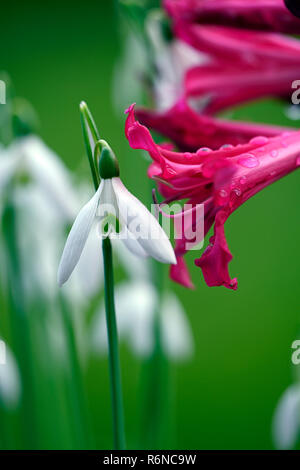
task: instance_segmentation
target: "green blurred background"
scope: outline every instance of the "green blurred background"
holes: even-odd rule
[[[173,415],[174,433],[163,437],[160,448],[201,449],[272,449],[271,422],[274,409],[281,394],[292,381],[291,346],[293,340],[300,338],[299,322],[300,316],[298,296],[299,288],[299,175],[294,173],[256,196],[229,219],[226,228],[229,246],[235,258],[230,267],[232,276],[238,276],[239,286],[237,293],[223,288],[208,288],[203,281],[201,271],[193,265],[194,251],[188,255],[189,265],[196,288],[192,291],[173,284],[172,288],[181,299],[191,322],[197,350],[192,360],[172,367]],[[123,180],[130,190],[145,201],[149,201],[149,188],[146,175],[147,163],[138,151],[131,150],[124,136],[124,115],[114,110],[112,96],[112,80],[115,64],[121,53],[122,38],[113,1],[93,1],[76,2],[7,2],[2,5],[1,46],[1,68],[10,74],[18,95],[28,98],[36,110],[40,121],[40,133],[47,145],[58,153],[70,169],[89,175],[85,159],[77,104],[83,99],[89,104],[103,137],[110,142],[119,157]],[[95,447],[100,448],[111,448],[110,400],[107,362],[104,358],[91,361],[88,372],[89,398],[95,429]],[[137,423],[137,408],[136,403],[141,365],[126,348],[122,347],[121,351],[127,435],[129,447],[136,443]],[[278,104],[270,102],[250,105],[235,112],[236,117],[290,125]]]

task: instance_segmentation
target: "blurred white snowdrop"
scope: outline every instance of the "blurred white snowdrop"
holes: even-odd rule
[[[19,372],[17,364],[10,350],[6,344],[5,349],[5,361],[0,361],[0,405],[3,404],[5,408],[9,409],[13,409],[18,406],[21,394],[21,384]],[[3,342],[0,337],[1,345]]]
[[[40,288],[49,298],[53,298],[57,293],[56,274],[67,226],[71,223],[86,197],[87,190],[84,184],[76,192],[73,188],[71,174],[56,154],[49,149],[37,136],[32,135],[17,139],[7,149],[0,148],[0,193],[2,201],[10,182],[13,183],[13,201],[18,212],[18,227],[23,227],[19,232],[19,241],[21,250],[22,262],[26,270],[26,275],[24,279],[26,291],[31,295],[36,294]],[[75,302],[83,302],[96,293],[101,285],[103,276],[102,272],[101,251],[98,260],[94,255],[94,245],[99,242],[95,235],[90,237],[80,261],[76,274],[64,292]]]
[[[159,10],[149,13],[146,24],[146,28],[154,53],[154,59],[157,70],[154,85],[154,97],[157,110],[166,110],[173,106],[177,101],[179,97],[183,95],[183,82],[186,71],[190,68],[208,61],[207,56],[197,51],[186,43],[176,39],[168,40],[164,37],[162,25],[163,17]]]
[[[117,110],[123,110],[127,108],[129,103],[136,102],[142,102],[144,94],[144,84],[142,80],[142,76],[149,65],[145,48],[139,37],[130,30],[129,30],[126,35],[122,57],[116,62],[113,78],[113,100]]]
[[[152,352],[155,344],[154,331],[156,315],[159,314],[161,325],[161,335],[162,345],[165,353],[170,359],[179,361],[190,357],[194,350],[194,344],[192,332],[185,311],[175,294],[167,291],[160,302],[157,290],[150,281],[149,264],[146,259],[139,259],[122,247],[120,243],[113,239],[113,246],[127,271],[131,279],[116,285],[115,292],[116,313],[119,339],[127,344],[136,355],[147,358]],[[97,353],[103,354],[107,352],[107,337],[104,302],[94,317],[91,327],[91,343],[93,350]]]
[[[300,432],[300,384],[294,384],[286,389],[280,399],[275,411],[273,422],[273,437],[276,448],[281,449],[291,449],[296,445]]]
[[[30,135],[15,140],[8,148],[2,150],[0,154],[0,191],[4,190],[6,185],[13,179],[25,177],[36,186],[45,197],[49,203],[51,203],[64,220],[72,220],[78,207],[78,203],[73,190],[69,173],[59,158],[42,141],[38,136]]]
[[[140,103],[144,102],[145,88],[145,81],[149,77],[145,76],[145,71],[149,70],[149,64],[154,63],[156,69],[153,77],[149,76],[154,79],[153,88],[154,99],[157,110],[166,110],[173,106],[177,101],[179,97],[183,95],[183,82],[186,71],[191,67],[202,64],[209,61],[208,56],[196,50],[184,42],[174,38],[167,39],[163,31],[164,16],[160,10],[154,9],[148,15],[146,21],[145,30],[149,43],[147,50],[147,43],[134,33],[128,32],[123,50],[123,54],[115,68],[113,91],[113,98],[117,109],[125,109],[129,103],[135,102]],[[134,88],[131,83],[135,83]]]

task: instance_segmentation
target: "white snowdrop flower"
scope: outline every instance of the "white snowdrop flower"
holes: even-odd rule
[[[14,409],[18,404],[20,399],[21,391],[21,385],[19,372],[17,364],[10,350],[0,338],[0,348],[3,344],[5,348],[5,352],[3,356],[3,360],[0,361],[0,406],[2,401],[4,406],[8,409]]]
[[[294,447],[299,436],[300,426],[300,387],[298,383],[287,388],[281,397],[275,411],[273,422],[273,437],[276,448],[281,449],[290,449]]]
[[[170,241],[156,219],[139,200],[126,189],[119,177],[119,168],[116,158],[108,145],[105,141],[98,141],[102,149],[99,165],[99,173],[102,180],[96,192],[89,202],[81,209],[71,229],[63,252],[58,271],[58,285],[62,285],[68,280],[79,260],[94,222],[98,218],[102,221],[108,221],[111,215],[120,223],[122,229],[118,236],[124,243],[128,249],[136,255],[142,257],[150,256],[163,263],[176,263],[176,258]],[[107,237],[107,232],[102,234]]]
[[[166,293],[160,305],[157,291],[151,283],[141,280],[135,280],[127,282],[123,282],[115,287],[115,298],[118,332],[120,340],[125,342],[130,348],[134,354],[143,357],[148,357],[153,352],[155,339],[154,336],[154,324],[156,316],[158,314],[161,322],[162,343],[163,349],[166,355],[172,360],[176,361],[188,358],[193,354],[194,344],[191,329],[182,306],[176,296],[170,292]],[[91,341],[93,350],[98,353],[107,353],[107,335],[104,303],[94,318],[91,327]]]

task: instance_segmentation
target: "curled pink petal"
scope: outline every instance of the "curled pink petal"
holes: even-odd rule
[[[210,244],[206,249],[200,258],[195,260],[195,264],[201,268],[205,281],[209,287],[216,286],[224,286],[230,289],[237,290],[237,278],[231,279],[228,270],[228,265],[232,259],[232,256],[229,250],[226,239],[224,229],[224,224],[227,218],[226,212],[221,211],[216,214],[214,229],[214,235],[210,240]]]

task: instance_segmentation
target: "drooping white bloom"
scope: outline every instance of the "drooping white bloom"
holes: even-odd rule
[[[167,236],[155,218],[138,199],[127,190],[118,176],[113,178],[102,179],[98,189],[89,202],[82,208],[77,217],[69,234],[62,256],[58,271],[58,282],[60,286],[68,280],[79,260],[94,222],[98,215],[102,221],[107,211],[119,220],[122,229],[119,236],[130,251],[139,256],[145,257],[150,256],[159,261],[165,263],[172,263],[176,264],[176,258],[171,244]]]
[[[163,296],[161,308],[162,338],[163,346],[167,356],[178,361],[192,356],[194,349],[194,342],[191,327],[188,321],[187,316],[181,303],[178,298],[173,292],[169,291]]]
[[[295,384],[287,388],[281,397],[275,411],[273,422],[273,437],[276,448],[281,449],[292,449],[297,442],[300,432],[300,388],[299,384]]]
[[[126,342],[135,354],[142,357],[147,357],[153,352],[155,340],[154,335],[154,324],[157,314],[161,327],[161,336],[162,346],[166,356],[173,360],[178,361],[190,357],[193,352],[194,344],[191,329],[182,305],[173,292],[168,292],[164,295],[161,304],[156,290],[150,282],[138,279],[131,281],[122,283],[116,286],[115,293],[115,298],[118,332],[120,340]],[[103,304],[95,317],[91,328],[92,342],[92,346],[95,352],[102,353],[107,352],[107,336],[105,316],[105,308]]]
[[[5,352],[3,356],[3,360],[0,361],[0,400],[7,409],[11,409],[15,408],[18,404],[20,398],[21,392],[21,385],[19,372],[17,364],[10,350],[6,344],[5,347]],[[1,346],[5,343],[0,339]]]

